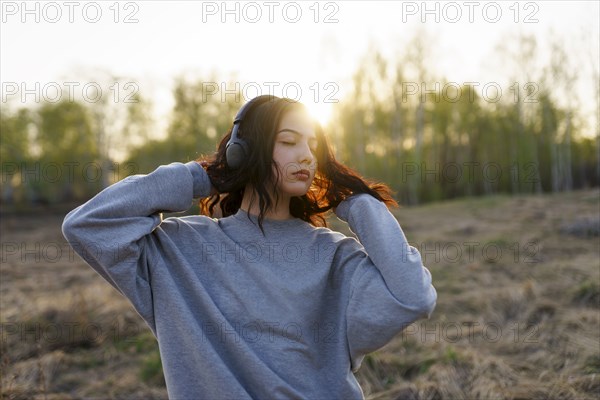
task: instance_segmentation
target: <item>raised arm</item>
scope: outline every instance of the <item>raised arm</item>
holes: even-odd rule
[[[65,218],[62,227],[63,234],[75,251],[95,270],[114,287],[128,298],[140,314],[153,327],[153,314],[150,287],[148,281],[148,263],[144,251],[145,239],[162,221],[161,212],[174,212],[185,211],[191,206],[193,198],[205,197],[210,194],[212,187],[207,174],[199,164],[193,161],[188,163],[173,163],[159,167],[150,174],[129,176],[105,189],[87,202],[68,213]]]
[[[347,310],[347,326],[350,349],[354,369],[358,368],[364,355],[384,345],[396,334],[416,320],[429,317],[435,307],[437,294],[431,282],[431,273],[423,266],[420,254],[416,248],[409,245],[399,223],[382,202],[367,194],[357,194],[340,203],[334,213],[342,220],[348,222],[350,228],[357,236],[368,256],[359,260],[361,265],[355,276],[351,296]]]

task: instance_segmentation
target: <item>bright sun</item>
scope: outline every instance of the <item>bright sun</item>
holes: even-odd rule
[[[332,103],[326,103],[320,102],[316,103],[311,101],[304,103],[308,109],[311,115],[324,127],[328,124],[331,118],[332,110]]]

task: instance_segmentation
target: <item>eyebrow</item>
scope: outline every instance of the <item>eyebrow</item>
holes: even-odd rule
[[[288,132],[292,133],[296,135],[303,136],[303,134],[295,130],[287,128],[286,128],[277,132],[277,134]],[[310,138],[309,136],[309,140],[317,141],[317,139],[315,136],[311,136]]]

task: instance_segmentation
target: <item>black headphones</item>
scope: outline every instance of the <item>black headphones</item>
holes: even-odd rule
[[[231,136],[226,145],[226,162],[229,168],[234,169],[241,167],[249,152],[249,147],[246,141],[238,137],[239,131],[239,127],[245,115],[250,110],[251,106],[261,100],[272,100],[277,98],[275,96],[267,95],[263,95],[254,98],[242,106],[234,118],[233,126]]]

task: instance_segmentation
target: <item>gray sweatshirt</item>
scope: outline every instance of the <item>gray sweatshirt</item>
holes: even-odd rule
[[[161,212],[180,212],[189,209],[194,198],[208,197],[211,187],[208,175],[198,163],[176,163],[158,167],[151,174],[130,176],[105,189],[86,203],[68,213],[62,225],[63,234],[77,253],[108,282],[130,301],[157,338],[169,397],[173,399],[244,399],[249,398],[362,399],[363,393],[354,375],[365,355],[383,346],[411,322],[430,316],[435,306],[437,295],[417,250],[409,245],[397,221],[384,204],[368,194],[357,194],[340,203],[335,212],[338,218],[347,222],[359,240],[328,229],[315,227],[300,219],[264,221],[265,237],[259,230],[256,217],[242,210],[229,217],[216,219],[205,216],[186,216],[163,218]]]

